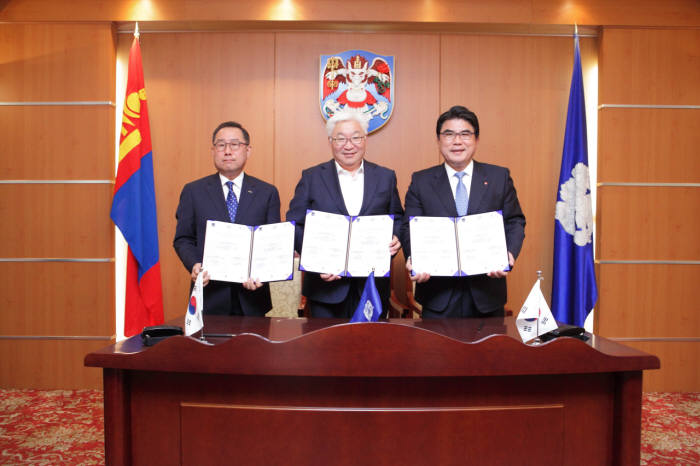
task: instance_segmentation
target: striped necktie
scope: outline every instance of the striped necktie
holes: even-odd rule
[[[464,216],[467,214],[468,200],[468,196],[466,188],[462,180],[466,173],[464,172],[458,172],[453,175],[458,178],[458,181],[455,194],[455,200],[458,216]]]

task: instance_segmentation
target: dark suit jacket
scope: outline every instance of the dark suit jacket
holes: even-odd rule
[[[296,251],[301,252],[306,213],[308,209],[338,214],[349,215],[341,191],[335,161],[332,160],[304,170],[286,215],[286,221],[296,221],[295,242]],[[394,235],[399,236],[403,211],[397,189],[396,178],[394,171],[364,160],[364,184],[363,201],[359,215],[371,215],[394,214]],[[307,298],[324,303],[334,304],[342,302],[347,296],[351,285],[362,289],[366,278],[344,278],[331,282],[324,282],[317,273],[305,273],[302,292]],[[388,301],[389,293],[389,278],[376,278],[376,284],[383,301]]]
[[[525,218],[520,207],[515,189],[508,168],[474,161],[467,215],[499,210],[503,212],[507,248],[516,259],[520,252],[524,238]],[[402,229],[401,239],[405,256],[410,257],[409,218],[415,216],[457,217],[457,213],[454,199],[444,165],[436,166],[414,173],[405,200],[406,209]],[[467,280],[471,293],[479,312],[489,312],[503,307],[507,299],[506,278],[490,278],[484,274],[465,278],[439,277],[431,277],[427,282],[416,285],[416,299],[425,306],[438,312],[445,309],[458,280]]]
[[[189,183],[182,189],[176,214],[177,222],[173,245],[184,266],[190,274],[195,263],[202,263],[207,220],[230,222],[220,179],[218,173]],[[276,187],[245,173],[243,181],[235,223],[252,226],[280,222],[280,198]],[[232,296],[238,295],[241,307],[245,315],[263,315],[272,308],[269,287],[267,283],[257,290],[253,291],[246,290],[239,284],[211,280],[204,288],[204,314],[230,314]]]

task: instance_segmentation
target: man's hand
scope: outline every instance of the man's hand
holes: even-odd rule
[[[412,270],[412,265],[411,258],[409,257],[406,262],[406,269],[408,270],[409,274],[410,280],[419,283],[423,283],[429,280],[430,278],[430,274],[426,273],[411,274]]]
[[[392,257],[397,254],[400,248],[401,248],[401,244],[399,240],[396,235],[393,235],[392,240],[389,246],[390,250],[390,254]]]
[[[507,276],[509,272],[501,270],[497,270],[499,271],[492,271],[487,274],[489,277],[494,278],[502,278]],[[512,268],[514,264],[514,258],[510,251],[508,252],[509,264],[512,270]]]
[[[338,275],[332,274],[322,274],[324,273],[320,274],[320,277],[323,281],[330,282],[341,279],[342,277]]]
[[[250,291],[254,291],[261,287],[262,287],[263,283],[258,280],[255,280],[251,278],[250,277],[247,281],[242,284],[244,288]]]
[[[196,263],[193,267],[191,274],[191,278],[192,282],[196,281],[197,277],[202,270],[202,264],[200,263]],[[205,269],[203,277],[203,286],[206,286],[208,283],[210,278],[208,273]]]

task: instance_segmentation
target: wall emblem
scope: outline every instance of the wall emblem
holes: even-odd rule
[[[363,114],[369,121],[369,133],[378,130],[387,122],[392,113],[394,104],[394,57],[378,55],[371,52],[359,50],[351,50],[332,55],[321,55],[320,62],[320,104],[321,112],[325,120],[341,110],[358,112]]]

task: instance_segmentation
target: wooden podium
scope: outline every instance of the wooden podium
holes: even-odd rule
[[[565,337],[536,347],[521,344],[512,317],[440,321],[402,320],[365,324],[351,324],[329,319],[290,319],[205,316],[210,345],[189,337],[175,336],[148,349],[138,336],[86,355],[85,365],[104,368],[106,464],[279,465],[639,465],[640,453],[642,370],[660,368],[659,358],[593,335],[587,342]]]

